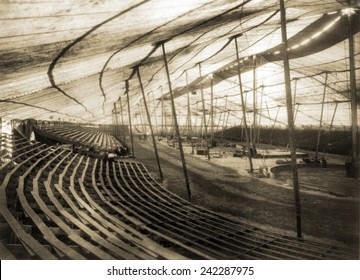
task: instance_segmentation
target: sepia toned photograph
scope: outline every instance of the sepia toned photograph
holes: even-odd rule
[[[360,198],[359,122],[360,118],[360,0],[73,0],[0,0],[0,260],[359,260]],[[196,272],[208,277],[217,275],[252,276],[256,268],[230,267],[203,267]],[[108,275],[126,275],[115,265],[108,269]]]

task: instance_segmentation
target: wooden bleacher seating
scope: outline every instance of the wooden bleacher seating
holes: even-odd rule
[[[356,252],[308,241],[300,242],[293,238],[276,234],[232,220],[192,204],[171,193],[155,180],[141,163],[131,159],[106,160],[76,153],[61,146],[50,146],[21,138],[2,136],[2,147],[10,145],[11,157],[9,161],[0,165],[1,186],[0,196],[2,224],[9,236],[1,245],[5,248],[5,258],[56,259],[242,259],[347,259],[357,258]],[[120,143],[108,134],[102,133],[90,127],[72,126],[42,128],[47,134],[66,143],[71,141],[92,147],[114,147]],[[27,256],[19,255],[12,247],[12,243],[26,250]]]

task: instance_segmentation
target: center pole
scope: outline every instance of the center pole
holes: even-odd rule
[[[318,160],[319,146],[320,146],[321,132],[322,126],[323,114],[325,98],[327,86],[328,73],[326,73],[324,85],[323,95],[322,100],[321,106],[321,110],[319,124],[317,140],[316,151],[315,155],[315,159]]]
[[[285,87],[286,93],[286,100],[288,121],[289,139],[290,148],[291,154],[291,161],[293,182],[294,194],[295,206],[296,220],[297,238],[302,240],[301,215],[301,208],[299,186],[298,177],[298,173],[296,159],[296,151],[294,137],[295,139],[293,116],[292,103],[291,88],[290,69],[289,60],[287,39],[286,22],[286,13],[285,9],[284,0],[280,0],[281,21],[282,39],[282,49],[284,68]]]
[[[253,173],[253,165],[252,158],[250,150],[251,148],[250,144],[249,135],[247,124],[246,113],[246,108],[245,104],[243,91],[242,84],[241,76],[240,63],[239,53],[237,41],[237,37],[234,37],[235,47],[236,47],[237,67],[238,77],[239,81],[239,85],[241,101],[242,110],[243,114],[243,118],[245,134],[247,145],[248,151],[248,155],[250,166],[250,173]]]
[[[156,158],[157,163],[159,172],[159,176],[162,180],[163,178],[162,170],[161,168],[160,161],[159,157],[156,143],[153,131],[153,129],[149,112],[146,99],[145,94],[142,83],[140,74],[139,67],[136,68],[136,69],[139,82],[143,98],[145,110],[146,112],[149,125],[152,139],[153,144]]]
[[[124,127],[123,111],[122,100],[120,95],[119,101],[120,103],[121,122],[121,126],[122,126],[121,132],[122,130],[124,144],[126,144],[126,137]]]
[[[126,94],[127,98],[128,116],[129,130],[130,134],[131,148],[132,152],[132,156],[135,157],[134,151],[133,136],[132,128],[131,117],[130,105],[129,90],[129,84],[127,79],[125,82]]]
[[[176,114],[175,105],[172,89],[170,75],[168,65],[165,48],[164,43],[165,42],[161,42],[161,43],[163,54],[164,63],[167,77],[170,96],[172,109],[173,119],[176,132],[176,137],[177,135],[179,148],[182,164],[187,191],[188,197],[189,202],[191,202],[191,193],[189,179],[187,171],[184,153],[182,144],[182,140],[181,138]]]

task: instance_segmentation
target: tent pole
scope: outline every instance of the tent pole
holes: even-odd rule
[[[211,147],[213,147],[214,143],[214,101],[213,84],[213,77],[211,77],[211,106],[210,110],[211,124]]]
[[[163,92],[162,86],[160,86],[161,92],[161,134],[163,137],[164,133],[164,107]]]
[[[260,142],[260,135],[261,125],[262,113],[263,101],[264,91],[264,87],[262,84],[261,88],[262,87],[260,103],[259,116],[259,120],[257,134],[257,140],[259,144]]]
[[[223,143],[223,134],[225,127],[226,116],[227,114],[226,115],[227,111],[227,102],[228,102],[227,100],[228,96],[225,96],[225,102],[224,113],[222,125],[221,143]]]
[[[295,133],[294,129],[293,114],[292,106],[291,89],[290,69],[289,60],[287,39],[286,22],[286,14],[284,0],[280,0],[281,23],[282,43],[282,49],[284,68],[285,87],[286,93],[286,100],[288,121],[289,139],[290,148],[291,152],[291,161],[293,182],[294,194],[295,206],[296,220],[297,238],[302,240],[301,213],[301,208],[299,187],[297,166],[296,159]]]
[[[172,109],[173,118],[177,136],[178,138],[179,149],[182,162],[182,164],[185,180],[186,187],[187,189],[188,199],[191,203],[191,193],[189,179],[187,171],[185,158],[181,138],[177,121],[175,106],[171,83],[170,76],[166,54],[164,43],[165,42],[161,42],[162,49],[165,68],[167,77],[170,96]]]
[[[294,125],[296,121],[297,113],[298,113],[300,104],[295,104],[297,105],[294,113]]]
[[[153,99],[152,97],[152,102],[154,107],[153,111],[155,126],[156,130],[155,128],[155,134],[159,136],[158,130],[159,131],[158,127],[157,116],[157,105],[159,104],[156,104],[155,99],[155,93],[153,90],[152,94],[153,93],[152,95]]]
[[[124,129],[124,122],[123,113],[122,100],[120,95],[119,99],[121,112],[121,119],[122,131],[124,144],[126,144],[126,137]]]
[[[338,103],[337,101],[334,109],[334,111],[331,122],[328,133],[328,142],[327,140],[328,145],[329,145],[331,137],[331,131],[333,124],[334,120],[338,105]]]
[[[272,144],[272,140],[273,132],[274,131],[278,116],[280,109],[280,105],[278,105],[278,108],[274,121],[270,135],[270,144]]]
[[[191,154],[194,154],[193,136],[193,131],[191,115],[190,98],[190,93],[188,87],[188,73],[186,70],[186,85],[188,93],[187,94],[187,100],[188,118],[188,138],[190,138],[191,148]]]
[[[187,95],[187,123],[188,137],[191,137],[191,116],[190,99],[190,93],[188,89],[188,75],[187,71],[185,72],[186,76],[186,82],[187,92],[188,90]]]
[[[297,86],[297,84],[298,78],[294,78],[295,83],[294,86],[293,102],[293,109],[295,113],[294,114],[294,124],[295,126],[296,112],[295,110],[296,102]]]
[[[254,59],[253,77],[253,138],[252,136],[253,140],[252,142],[253,144],[253,148],[255,147],[256,143],[256,113],[257,101],[256,76],[256,59],[254,56],[253,61]]]
[[[205,105],[203,89],[202,83],[200,88],[201,94],[202,103],[203,119],[203,127],[205,131],[205,141],[207,154],[207,158],[210,160],[209,150],[208,137],[207,124],[205,110]],[[201,63],[199,63],[199,74],[201,78],[202,76],[201,67]]]
[[[159,176],[162,180],[163,178],[162,169],[161,169],[159,156],[158,153],[157,147],[153,131],[153,129],[149,112],[146,100],[145,94],[142,83],[140,74],[139,67],[136,68],[136,69],[139,82],[143,98],[144,104],[145,109],[149,125],[152,139],[153,144],[156,158],[157,163],[159,172]]]
[[[241,77],[240,62],[238,46],[237,41],[237,37],[234,37],[235,47],[236,47],[237,67],[238,77],[239,81],[239,85],[241,101],[242,110],[243,114],[243,118],[245,133],[245,135],[247,143],[248,151],[248,155],[250,166],[250,173],[253,173],[253,165],[252,158],[250,150],[251,149],[250,144],[249,135],[247,126],[246,113],[246,109],[244,100],[242,84]]]
[[[320,118],[318,132],[317,141],[315,157],[316,161],[318,159],[318,155],[320,143],[321,133],[322,123],[323,117],[323,113],[325,98],[327,85],[328,73],[326,72],[325,80],[324,85],[323,95],[322,99],[321,108]]]
[[[116,104],[116,101],[114,104],[115,121],[115,133],[117,137],[118,135],[118,128],[119,124],[118,123],[118,119],[117,115],[118,115]]]
[[[134,151],[133,136],[132,126],[131,119],[130,103],[129,92],[129,84],[127,79],[125,82],[126,94],[127,98],[128,116],[129,130],[130,134],[131,148],[132,152],[132,156],[135,157]]]
[[[359,141],[358,129],[357,108],[358,103],[356,89],[356,74],[355,70],[354,47],[354,40],[352,24],[352,14],[348,14],[348,25],[349,47],[349,53],[350,75],[350,83],[351,105],[351,110],[352,132],[352,154],[351,158],[352,170],[352,177],[357,178],[359,177],[359,168],[360,170],[359,161],[359,145],[358,141]],[[351,1],[347,0],[348,6],[351,7]]]

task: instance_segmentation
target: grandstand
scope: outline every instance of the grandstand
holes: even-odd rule
[[[329,0],[321,2],[291,0],[263,1],[254,0],[188,1],[70,1],[57,5],[48,1],[6,1],[1,11],[0,66],[2,77],[0,86],[0,260],[11,260],[304,260],[359,260],[360,195],[359,188],[359,59],[360,3],[352,0]]]

